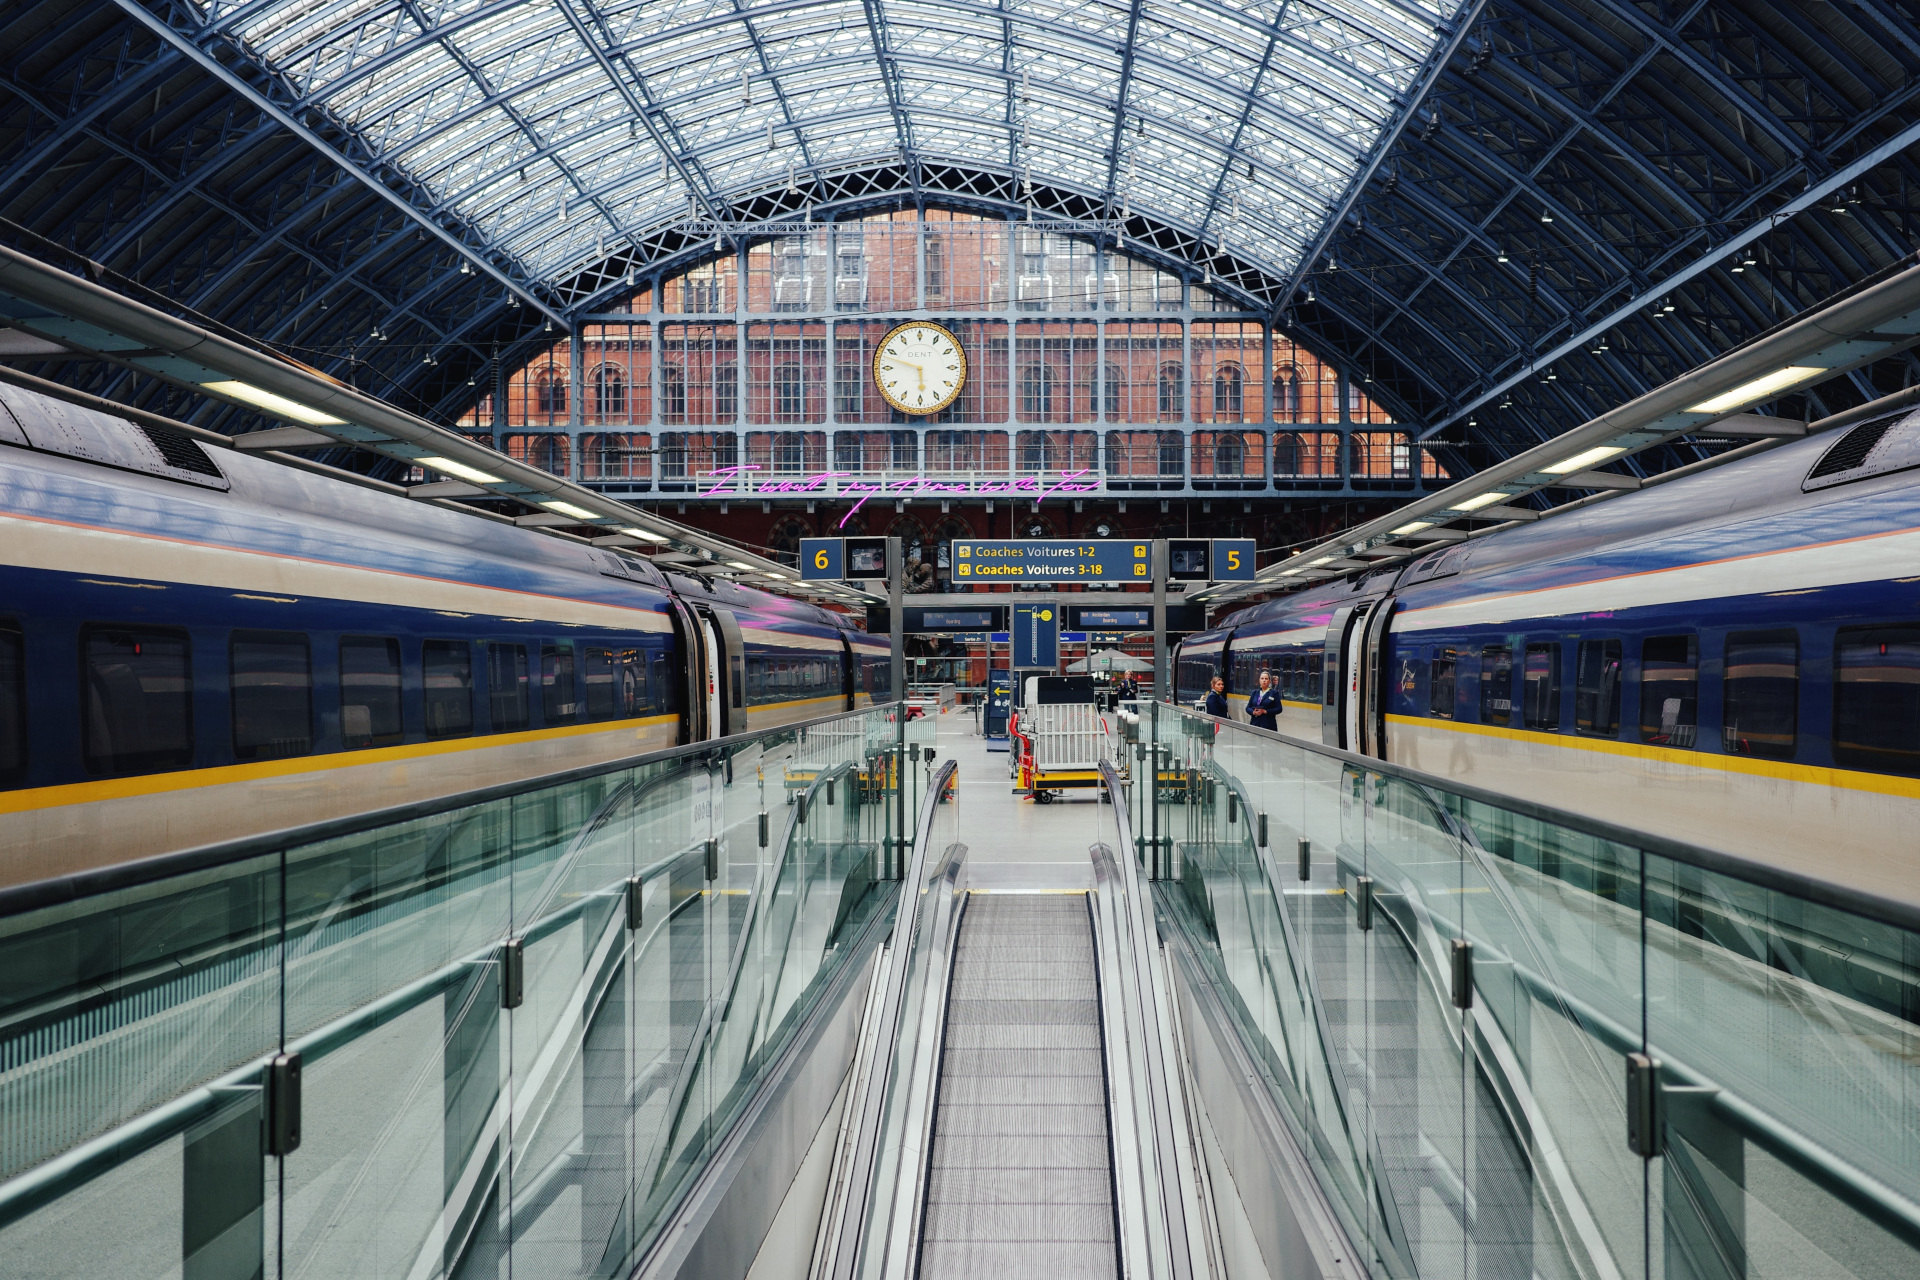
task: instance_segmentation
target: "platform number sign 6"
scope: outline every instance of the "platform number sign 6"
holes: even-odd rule
[[[818,580],[837,581],[846,577],[844,540],[839,538],[801,539],[800,552],[801,576],[803,580]]]

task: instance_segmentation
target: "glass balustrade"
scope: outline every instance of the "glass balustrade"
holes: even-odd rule
[[[646,1250],[836,976],[875,945],[895,909],[898,852],[925,785],[924,767],[902,767],[906,729],[894,708],[880,708],[565,776],[0,895],[0,1271],[10,1276],[267,1277],[615,1276]]]
[[[1896,1277],[1920,1273],[1920,911],[1801,881],[1758,865],[1448,784],[1404,769],[1158,704],[1141,717],[1128,797],[1140,864],[1220,992],[1337,1216],[1377,1277],[1607,1278]],[[1630,1077],[1631,1054],[1658,1065]]]

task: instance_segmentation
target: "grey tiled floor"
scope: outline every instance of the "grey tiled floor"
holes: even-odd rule
[[[986,751],[984,738],[974,736],[972,716],[956,712],[940,718],[937,747],[959,763],[960,838],[968,847],[969,885],[976,890],[1022,892],[1091,888],[1091,864],[1086,850],[1097,841],[1114,839],[1110,810],[1091,790],[1045,806],[1013,793],[1007,753]]]

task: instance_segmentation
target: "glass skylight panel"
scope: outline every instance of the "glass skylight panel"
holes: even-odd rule
[[[1119,163],[1108,162],[1128,5],[1094,0],[1009,0],[1005,9],[936,0],[882,0],[913,146],[921,157],[1031,173],[1035,181],[1098,193],[1112,174],[1134,209],[1207,234],[1279,271],[1289,268],[1433,49],[1440,8],[1408,0],[1145,0],[1125,111],[1149,119],[1147,138],[1126,129]],[[649,134],[630,132],[632,102],[556,7],[531,3],[484,12],[479,0],[420,11],[392,0],[350,0],[322,7],[285,0],[256,7],[235,32],[448,203],[538,270],[570,269],[601,246],[686,216],[684,183],[660,177],[660,155]],[[726,199],[828,171],[895,159],[900,145],[863,5],[851,0],[796,5],[749,0],[617,0],[593,14],[593,40],[609,40]],[[553,147],[587,193],[536,152]],[[447,40],[479,70],[477,80],[441,43]],[[512,114],[487,101],[500,89],[511,93]],[[741,70],[749,73],[753,105],[741,103]],[[1001,22],[1013,23],[1011,75]],[[555,216],[563,198],[575,212],[563,228]],[[609,203],[610,222],[588,197]]]

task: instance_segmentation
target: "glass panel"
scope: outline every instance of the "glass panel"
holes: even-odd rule
[[[1559,729],[1561,709],[1560,644],[1556,642],[1527,644],[1525,652],[1524,686],[1525,728],[1553,732]]]
[[[1728,637],[1725,663],[1723,745],[1729,753],[1790,760],[1795,752],[1798,717],[1799,677],[1799,640],[1794,630],[1735,633]]]
[[[312,677],[308,639],[301,633],[235,631],[230,642],[230,689],[234,755],[241,760],[270,759],[307,754],[313,746]]]
[[[92,773],[130,773],[186,767],[193,759],[191,649],[185,632],[149,628],[87,627],[82,632],[81,643],[86,702],[83,730],[85,763]]]
[[[1695,635],[1652,637],[1642,643],[1640,706],[1640,729],[1642,741],[1656,745],[1686,748],[1695,746],[1698,684]]]
[[[25,656],[24,636],[12,624],[0,624],[0,786],[12,782],[24,774],[27,762],[28,722],[26,707]]]
[[[1903,625],[1841,629],[1836,638],[1834,665],[1833,757],[1843,767],[1899,774],[1920,774],[1920,626]]]
[[[515,732],[526,729],[530,723],[528,662],[526,645],[495,643],[487,644],[490,727],[494,733]]]
[[[341,722],[343,738],[348,749],[397,743],[402,737],[400,642],[395,638],[347,636],[340,642]]]
[[[1575,694],[1575,728],[1579,733],[1613,738],[1618,735],[1621,697],[1621,642],[1613,641],[1580,641],[1577,652],[1577,680]]]
[[[1479,722],[1484,724],[1505,726],[1512,722],[1512,649],[1506,646],[1488,646],[1482,649],[1479,700]]]
[[[586,400],[583,406],[583,423],[588,426],[647,425],[651,417],[652,338],[649,324],[586,326],[582,333],[582,360],[585,373]]]
[[[473,732],[473,685],[471,648],[467,641],[430,641],[423,642],[423,701],[426,733],[430,737],[460,736]]]
[[[897,901],[884,853],[901,843],[904,805],[895,713],[878,709],[729,744],[726,755],[678,750],[632,765],[479,803],[223,863],[216,856],[181,874],[0,916],[0,1251],[10,1275],[179,1277],[244,1275],[441,1276],[508,1274],[603,1277],[629,1270],[843,967],[871,957]],[[278,1050],[300,1055],[302,1107],[297,1148],[283,1157],[263,1154],[263,1069]],[[17,1196],[23,1172],[49,1178],[30,1204]]]

